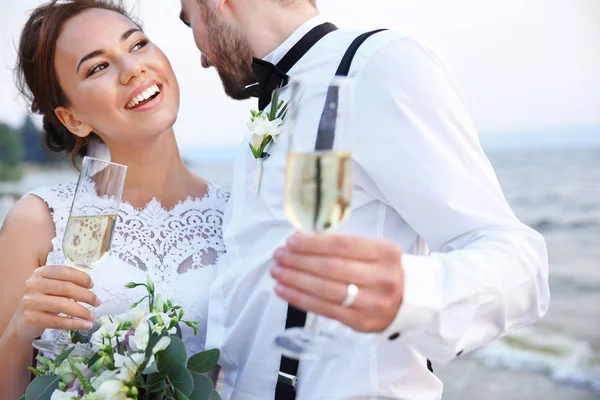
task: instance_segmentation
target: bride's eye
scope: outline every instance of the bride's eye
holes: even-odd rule
[[[89,77],[103,70],[108,67],[108,63],[104,62],[103,62],[96,65],[89,70],[86,76],[87,77]]]
[[[148,44],[148,40],[146,38],[135,43],[132,47],[130,51],[133,52],[138,50],[144,47]]]

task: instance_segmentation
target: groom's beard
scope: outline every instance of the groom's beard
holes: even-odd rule
[[[255,82],[255,78],[252,69],[252,50],[250,45],[246,38],[232,27],[226,24],[219,22],[215,16],[207,16],[206,28],[208,43],[212,44],[212,49],[213,57],[209,59],[211,63],[217,70],[225,91],[228,96],[236,100],[244,100],[250,97],[246,92],[245,87]]]

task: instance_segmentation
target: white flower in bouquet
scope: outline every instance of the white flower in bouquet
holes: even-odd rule
[[[146,319],[147,314],[145,310],[138,306],[130,309],[126,312],[119,315],[115,317],[116,322],[131,322],[133,329],[137,328],[140,324],[142,322]]]
[[[150,338],[150,329],[148,321],[144,321],[146,322],[140,324],[135,330],[135,332],[133,336],[129,338],[129,343],[132,350],[137,352],[141,352],[145,351],[148,345]]]
[[[170,316],[162,311],[157,313],[153,313],[149,314],[146,318],[147,320],[151,320],[152,318],[156,318],[157,323],[152,326],[152,332],[160,334],[167,328],[171,325],[172,320]],[[175,326],[167,331],[168,334],[173,335],[177,333]]]
[[[94,394],[97,399],[102,400],[127,400],[128,396],[129,388],[123,384],[123,382],[119,380],[108,380],[103,382]]]
[[[117,341],[118,337],[123,337],[126,332],[118,332],[120,324],[115,322],[110,322],[100,326],[100,327],[97,331],[93,333],[90,342],[94,350],[100,350],[103,346],[108,345],[111,347],[117,346]]]
[[[145,353],[134,353],[128,356],[124,356],[120,354],[116,353],[114,356],[114,363],[115,367],[120,371],[116,376],[117,379],[124,382],[130,382],[134,380],[135,376],[138,371],[139,367],[143,364],[145,357]]]
[[[97,320],[97,322],[100,326],[109,324],[113,322],[113,319],[108,315],[101,315]]]
[[[78,392],[76,391],[72,391],[64,392],[57,389],[52,393],[50,400],[71,400],[74,398],[78,398]]]
[[[105,382],[107,381],[116,380],[117,378],[116,377],[119,372],[118,370],[106,370],[97,376],[91,379],[90,382],[92,386],[95,390],[98,390],[101,385]]]
[[[199,321],[183,320],[184,311],[181,306],[173,305],[170,300],[163,301],[159,295],[155,295],[153,282],[149,278],[147,283],[128,283],[127,289],[145,285],[149,294],[133,305],[127,312],[114,316],[103,316],[99,318],[100,327],[92,336],[90,342],[95,353],[89,357],[70,357],[71,349],[57,356],[55,360],[38,356],[38,366],[28,369],[37,376],[28,386],[27,394],[18,400],[70,400],[74,399],[95,400],[124,400],[142,398],[187,398],[205,400],[221,398],[214,392],[214,385],[205,374],[213,369],[219,358],[219,351],[215,349],[193,355],[188,359],[182,339],[180,324],[189,325],[197,335]],[[148,298],[148,312],[137,306]]]
[[[167,349],[171,342],[171,338],[169,337],[162,337],[157,343],[152,350],[152,354],[154,355],[163,350]]]

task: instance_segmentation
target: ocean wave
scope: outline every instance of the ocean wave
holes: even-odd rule
[[[501,367],[514,370],[538,373],[548,375],[556,382],[588,387],[600,395],[600,353],[588,343],[571,338],[537,332],[532,327],[518,331],[499,340],[493,342],[474,352],[471,356],[493,367]]]
[[[537,220],[529,221],[527,224],[540,233],[545,233],[559,231],[571,231],[595,229],[600,229],[600,221],[593,219],[585,219],[566,221],[560,221],[549,218],[542,218]]]

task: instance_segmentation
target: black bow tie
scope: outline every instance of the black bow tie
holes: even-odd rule
[[[259,110],[263,110],[271,101],[273,91],[279,87],[285,86],[288,82],[289,78],[287,74],[292,67],[319,41],[330,32],[337,30],[336,26],[330,23],[324,23],[314,28],[310,31],[292,47],[288,53],[275,65],[262,59],[253,58],[252,68],[257,82],[247,87],[246,91],[250,96],[259,98]]]
[[[253,58],[253,62],[252,67],[257,83],[248,87],[248,93],[254,97],[258,97],[259,101],[259,109],[263,110],[271,101],[273,91],[288,84],[287,83],[289,78],[287,74],[279,69],[276,65],[261,59]]]

